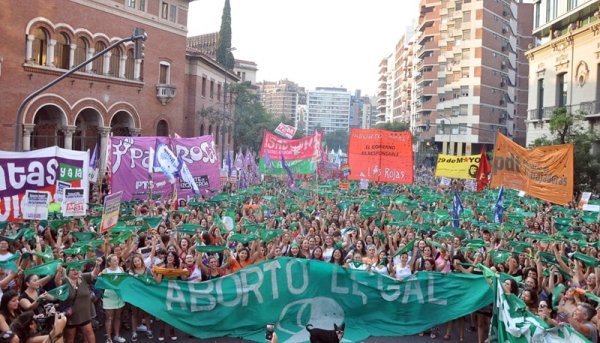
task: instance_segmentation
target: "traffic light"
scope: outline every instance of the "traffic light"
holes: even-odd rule
[[[137,59],[143,59],[144,57],[145,42],[147,38],[147,34],[143,29],[139,28],[135,28],[133,33],[134,47],[134,58]]]

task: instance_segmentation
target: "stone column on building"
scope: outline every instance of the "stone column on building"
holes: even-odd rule
[[[88,47],[86,59],[88,60],[95,55],[95,48],[91,47],[89,49]],[[85,72],[91,73],[93,69],[93,63],[90,63],[85,66]]]
[[[107,152],[108,140],[109,135],[111,131],[111,127],[98,127],[98,132],[100,135],[100,153],[98,166],[99,168],[99,178],[104,176],[106,169]]]
[[[127,57],[126,55],[122,55],[120,58],[119,65],[119,73],[118,77],[121,78],[125,78],[125,74],[126,68]]]
[[[130,128],[129,130],[131,134],[132,137],[139,137],[141,133],[141,128]]]
[[[69,69],[71,69],[75,64],[75,54],[77,46],[76,44],[70,44],[69,59]]]
[[[102,58],[104,59],[103,62],[103,66],[102,75],[108,75],[110,71],[110,59],[112,54],[109,50]]]
[[[30,35],[27,35],[26,50],[26,62],[29,62],[33,61],[33,42],[36,36],[28,34]]]
[[[51,39],[49,40],[48,41],[47,53],[46,58],[46,66],[50,67],[54,67],[54,52],[55,46],[57,42],[56,40]]]
[[[68,125],[63,127],[64,137],[64,148],[67,149],[72,149],[73,141],[73,135],[75,132],[77,127],[75,126]]]
[[[140,59],[135,59],[134,68],[134,80],[140,80],[141,76],[141,66],[142,60]]]
[[[35,124],[24,124],[23,142],[22,147],[23,145],[23,151],[30,151],[31,149],[31,135],[35,127]]]

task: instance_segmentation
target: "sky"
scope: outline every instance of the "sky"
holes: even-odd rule
[[[351,93],[360,88],[363,95],[374,95],[378,85],[379,63],[394,51],[396,43],[415,19],[418,13],[418,0],[230,0],[232,23],[232,45],[235,58],[256,62],[258,69],[256,82],[288,79],[312,91],[317,87],[346,87]],[[190,3],[188,22],[188,36],[215,32],[220,30],[222,12],[225,0],[197,0]]]

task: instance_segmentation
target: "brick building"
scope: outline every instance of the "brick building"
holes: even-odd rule
[[[20,104],[28,95],[119,39],[131,36],[135,27],[143,28],[148,34],[144,59],[134,59],[133,42],[122,44],[32,100],[25,106],[20,124],[22,142],[17,142],[24,151],[56,145],[77,150],[93,149],[97,142],[105,146],[108,136],[164,135],[185,131],[184,102],[187,28],[188,0],[86,0],[30,1],[26,6],[15,0],[9,0],[0,13],[0,19],[3,23],[0,36],[0,87],[2,97],[0,111],[0,150],[14,150],[16,113]]]

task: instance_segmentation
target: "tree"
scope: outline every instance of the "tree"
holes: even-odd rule
[[[554,110],[549,121],[549,129],[552,136],[550,137],[544,136],[535,140],[532,146],[542,146],[558,144],[567,144],[569,143],[574,145],[574,184],[576,193],[587,190],[600,192],[600,151],[593,152],[592,146],[600,139],[599,135],[590,129],[584,127],[585,118],[584,113],[578,113],[574,115],[567,112],[566,108],[562,107]]]
[[[232,84],[232,90],[235,100],[235,123],[234,127],[235,141],[235,150],[244,149],[250,149],[254,151],[260,151],[264,130],[270,130],[274,128],[274,121],[273,116],[266,111],[257,95],[251,92],[247,84]]]
[[[232,51],[231,44],[232,37],[231,22],[231,13],[230,2],[229,0],[225,0],[224,8],[223,8],[221,25],[219,33],[219,37],[217,45],[216,58],[217,62],[224,66],[225,68],[229,69],[233,69],[235,61]]]
[[[408,123],[402,122],[383,122],[385,123],[380,123],[375,126],[374,128],[378,129],[382,129],[384,130],[397,132],[404,131],[409,131],[410,128]]]

